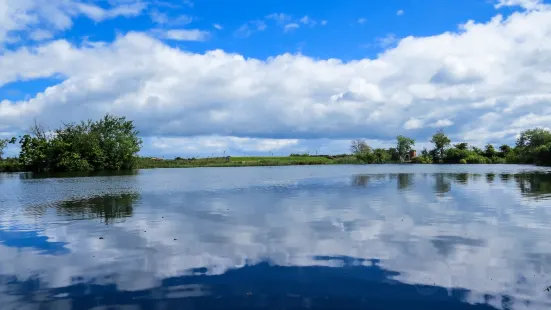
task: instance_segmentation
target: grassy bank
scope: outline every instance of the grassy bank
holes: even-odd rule
[[[147,158],[139,158],[137,165],[139,169],[162,168],[182,168],[205,167],[229,167],[252,166],[277,166],[300,165],[317,165],[340,164],[358,164],[362,163],[352,156],[330,157],[332,156],[289,156],[285,157],[230,157],[229,161],[224,158],[211,158],[189,159],[162,160]]]

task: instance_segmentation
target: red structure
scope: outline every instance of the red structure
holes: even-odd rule
[[[409,156],[410,158],[410,160],[416,157],[416,150],[410,150]]]

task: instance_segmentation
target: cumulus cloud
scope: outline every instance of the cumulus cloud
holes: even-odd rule
[[[142,2],[136,1],[115,4],[108,8],[103,8],[93,4],[81,2],[77,0],[53,0],[49,1],[29,0],[5,0],[0,2],[0,47],[5,43],[9,43],[21,39],[19,33],[31,33],[31,39],[36,40],[37,37],[45,38],[45,31],[53,32],[54,31],[66,30],[72,26],[72,19],[77,16],[83,15],[97,22],[120,16],[130,17],[138,15],[146,8],[146,4]],[[41,33],[36,33],[40,29]]]
[[[31,48],[24,47],[4,53],[0,58],[0,85],[12,82],[37,78],[62,77],[63,81],[26,100],[0,102],[0,122],[6,127],[4,131],[24,131],[35,117],[53,127],[59,125],[61,120],[79,120],[99,116],[106,112],[124,115],[135,121],[144,136],[182,137],[215,135],[219,136],[270,139],[298,139],[302,141],[319,138],[348,139],[359,136],[377,140],[391,140],[406,127],[419,127],[410,132],[417,141],[428,140],[435,127],[445,127],[452,139],[481,144],[492,138],[513,143],[515,134],[524,129],[546,123],[551,113],[549,91],[551,76],[548,71],[551,61],[551,11],[546,9],[514,13],[506,18],[498,16],[485,23],[469,22],[461,26],[458,30],[428,37],[406,37],[374,58],[346,62],[336,59],[316,59],[302,55],[284,54],[261,60],[216,50],[198,54],[171,47],[145,33],[129,33],[118,36],[114,42],[87,42],[77,46],[61,39]],[[265,29],[266,23],[247,24],[257,31]]]
[[[404,10],[401,10],[401,9],[397,11],[396,14],[396,15],[400,16],[404,14]]]

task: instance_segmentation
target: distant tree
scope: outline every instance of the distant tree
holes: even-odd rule
[[[0,139],[0,160],[1,160],[4,153],[5,148],[7,147],[8,141],[7,139]]]
[[[425,157],[429,157],[430,156],[429,151],[425,148],[423,148],[421,152],[421,156]]]
[[[4,150],[5,150],[7,146],[12,140],[6,139],[0,139],[0,160],[1,160],[4,154]]]
[[[375,161],[375,157],[373,153],[372,148],[363,140],[353,140],[351,143],[350,149],[354,156],[359,160],[368,163],[372,163]]]
[[[396,148],[389,148],[388,151],[388,153],[390,157],[390,161],[395,162],[396,162],[400,161],[400,157],[398,152]]]
[[[459,143],[454,145],[455,147],[456,148],[460,150],[467,150],[468,148],[468,144],[463,142],[464,143]]]
[[[405,156],[411,151],[413,146],[415,145],[415,141],[413,139],[405,137],[405,136],[400,135],[396,137],[397,141],[397,153],[398,151],[400,161],[402,162],[405,160]]]
[[[493,157],[497,156],[497,152],[492,144],[487,144],[485,147],[484,156],[488,157],[489,158],[493,158]]]
[[[516,144],[517,147],[526,148],[535,148],[546,144],[551,143],[551,133],[547,130],[540,128],[535,128],[537,129],[532,129],[521,132]]]
[[[449,146],[451,142],[451,140],[444,134],[443,130],[439,130],[438,132],[433,135],[431,140],[429,141],[435,144],[435,150],[437,151],[438,157],[439,160],[442,161],[444,157],[444,154],[445,148]]]
[[[379,163],[380,164],[389,162],[391,160],[391,156],[387,150],[380,148],[378,148],[374,150],[373,155],[374,155],[375,163]]]
[[[358,140],[353,140],[351,143],[350,149],[352,153],[352,154],[357,155],[355,154],[360,154],[370,149],[370,148],[366,142],[364,141],[366,140],[356,139]]]
[[[477,155],[483,156],[484,155],[484,151],[479,148],[475,146],[473,146],[472,145],[471,150]]]
[[[503,158],[506,158],[511,151],[511,147],[508,145],[504,144],[499,147],[499,156]]]

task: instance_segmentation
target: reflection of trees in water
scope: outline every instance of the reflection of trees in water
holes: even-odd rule
[[[364,187],[368,186],[371,182],[378,182],[386,179],[387,175],[383,174],[374,174],[370,175],[355,175],[352,180],[353,185],[357,186]]]
[[[511,179],[511,174],[500,174],[500,179],[502,183],[506,183],[510,181]]]
[[[459,173],[459,174],[455,174],[453,175],[456,182],[460,184],[468,184],[469,173]]]
[[[20,179],[34,179],[57,178],[63,178],[86,177],[96,177],[119,176],[123,176],[136,175],[139,173],[138,170],[121,170],[117,171],[94,171],[72,172],[50,172],[38,173],[28,172],[19,174]]]
[[[451,183],[449,180],[448,176],[444,174],[437,174],[433,177],[435,177],[435,190],[437,194],[441,195],[446,193],[450,191],[451,189]]]
[[[534,197],[549,197],[551,193],[551,174],[547,173],[526,173],[524,174],[518,174],[514,175],[514,179],[518,188],[523,195]]]
[[[524,195],[536,197],[551,196],[551,173],[544,173],[538,172],[536,173],[508,174],[504,173],[500,174],[490,173],[480,174],[458,173],[439,173],[429,174],[423,173],[418,175],[424,177],[417,180],[420,181],[428,177],[434,178],[435,182],[434,189],[437,194],[443,194],[448,193],[451,189],[451,183],[466,185],[470,182],[476,184],[481,182],[491,184],[497,181],[503,184],[508,184],[511,180],[515,180],[518,190]],[[357,175],[353,177],[353,185],[365,187],[372,183],[388,178],[393,181],[396,181],[398,190],[406,190],[414,184],[416,175],[408,173],[401,173],[399,174],[387,174]]]
[[[40,205],[30,207],[25,211],[33,215],[41,215],[46,213],[48,209],[55,208],[58,215],[63,216],[68,216],[74,219],[86,219],[101,218],[105,224],[110,224],[116,219],[121,219],[132,216],[134,206],[141,196],[136,193],[125,193],[123,194],[98,196],[90,198],[56,202],[52,204]]]
[[[57,210],[59,214],[73,217],[94,218],[103,218],[104,223],[108,224],[114,220],[132,216],[133,210],[133,206],[139,198],[139,194],[121,194],[117,195],[111,195],[95,197],[81,200],[66,201],[59,203]]]
[[[398,174],[382,174],[362,175],[358,175],[354,176],[352,181],[353,185],[365,187],[374,182],[379,182],[388,178],[393,181],[396,180],[397,184],[399,190],[404,190],[408,188],[413,184],[415,175],[411,173],[405,174],[407,173],[402,173]]]
[[[409,174],[401,173],[397,175],[398,183],[398,188],[399,190],[403,190],[408,189],[412,184],[413,186],[414,174]]]

